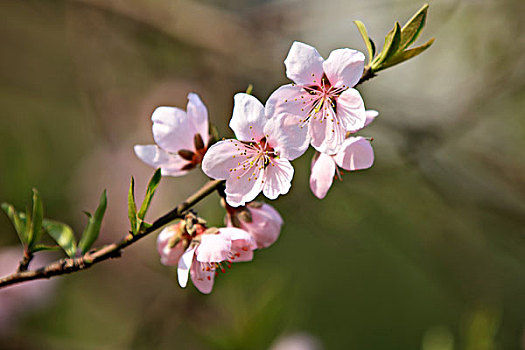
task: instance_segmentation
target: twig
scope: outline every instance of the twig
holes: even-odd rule
[[[19,271],[0,279],[0,288],[26,281],[48,278],[87,269],[95,264],[111,258],[117,258],[121,256],[121,250],[127,247],[156,230],[176,219],[184,217],[184,212],[191,208],[196,204],[219,188],[223,182],[222,180],[214,180],[208,182],[200,189],[175,208],[153,222],[151,226],[134,235],[129,234],[120,241],[89,252],[78,258],[68,258],[57,261],[36,270],[30,271]]]

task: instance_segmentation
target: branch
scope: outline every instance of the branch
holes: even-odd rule
[[[32,280],[48,278],[55,276],[63,275],[86,269],[93,265],[111,258],[117,258],[121,256],[121,250],[129,246],[158,229],[178,218],[182,218],[185,212],[217,189],[223,184],[223,180],[214,180],[208,182],[196,192],[172,210],[154,221],[151,226],[143,230],[135,235],[129,234],[120,241],[91,251],[78,258],[65,258],[33,271],[19,271],[0,279],[0,288],[19,283]]]
[[[17,272],[0,279],[0,289],[7,286],[27,281],[39,279],[48,279],[54,276],[59,276],[87,269],[93,265],[112,258],[119,258],[123,249],[133,244],[139,240],[176,219],[184,217],[184,213],[193,206],[216,190],[220,189],[224,181],[220,180],[214,180],[208,182],[196,192],[172,210],[154,221],[151,226],[134,235],[130,233],[120,241],[88,252],[82,256],[77,258],[65,258],[52,263],[33,271],[27,271],[27,265],[31,259],[24,258]],[[372,71],[370,67],[366,67],[362,76],[356,86],[376,76]]]

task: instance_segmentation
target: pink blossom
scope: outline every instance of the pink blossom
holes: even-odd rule
[[[163,106],[156,108],[151,117],[153,123],[152,130],[156,145],[136,145],[134,149],[136,154],[142,161],[155,168],[161,168],[163,176],[182,176],[200,164],[210,142],[207,108],[196,93],[188,93],[187,112],[175,107]]]
[[[262,191],[265,196],[271,199],[275,199],[281,194],[285,194],[289,191],[294,171],[290,161],[304,153],[308,144],[302,138],[298,138],[289,128],[296,128],[286,118],[280,117],[266,118],[264,111],[264,106],[254,97],[247,94],[241,93],[235,95],[235,103],[230,125],[238,140],[232,139],[223,140],[210,147],[203,160],[202,167],[204,173],[215,179],[226,180],[226,199],[229,205],[236,207],[251,201]]]
[[[197,231],[196,235],[192,236],[182,230],[180,223],[165,228],[159,235],[157,241],[157,248],[161,257],[161,261],[164,265],[173,266],[178,266],[178,280],[181,287],[186,288],[189,275],[197,290],[208,295],[212,290],[216,271],[226,272],[222,263],[226,263],[230,268],[232,262],[252,261],[253,257],[253,251],[256,247],[255,241],[250,234],[243,230],[236,228],[225,228]]]
[[[287,77],[296,83],[282,86],[271,95],[266,105],[266,113],[270,116],[284,115],[293,124],[297,126],[293,132],[305,138],[310,138],[311,145],[320,152],[334,154],[339,150],[345,138],[345,134],[348,130],[362,128],[366,120],[364,103],[358,91],[353,88],[359,81],[363,72],[365,56],[361,52],[346,48],[332,51],[325,61],[315,48],[300,42],[293,42],[285,62]]]
[[[226,205],[227,213],[225,220],[228,227],[236,227],[244,230],[251,234],[257,243],[257,249],[266,248],[273,244],[278,239],[283,221],[279,213],[271,205],[259,202],[252,202],[243,207],[234,208]]]
[[[337,167],[350,171],[366,169],[372,166],[374,161],[374,155],[372,147],[370,143],[366,138],[360,137],[350,137],[345,139],[339,152],[334,155],[329,155],[317,152],[312,160],[310,182],[310,187],[315,196],[321,199],[325,197],[332,184],[336,172],[341,179],[341,173]],[[366,119],[365,126],[371,123],[378,115],[377,111],[371,110],[366,112]],[[360,129],[349,131],[349,134],[360,130]]]

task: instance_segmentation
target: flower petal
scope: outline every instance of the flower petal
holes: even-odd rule
[[[338,119],[346,128],[346,130],[357,130],[365,127],[366,115],[363,99],[356,89],[350,88],[343,92],[337,99],[337,115]]]
[[[231,250],[231,240],[226,236],[218,234],[200,234],[201,241],[196,250],[196,257],[197,261],[207,263],[219,262],[223,261],[227,259]]]
[[[379,112],[375,110],[366,110],[365,112],[366,116],[365,127],[372,123],[379,114]]]
[[[151,118],[153,122],[152,130],[155,141],[160,147],[169,152],[176,153],[181,149],[194,150],[194,144],[193,140],[196,132],[192,124],[189,124],[186,112],[178,108],[162,106],[155,109]]]
[[[188,278],[188,276],[194,255],[195,251],[195,248],[188,248],[183,254],[180,260],[179,260],[177,272],[178,279],[179,285],[183,288],[185,288],[187,284]]]
[[[299,116],[280,114],[269,119],[265,127],[264,132],[267,137],[267,142],[281,158],[292,160],[297,158],[305,152],[309,145],[308,128],[302,126],[299,122]]]
[[[200,98],[196,93],[188,93],[187,116],[189,120],[196,132],[200,134],[203,140],[205,145],[207,145],[209,140],[209,133],[208,112],[206,107]]]
[[[251,213],[252,221],[248,222],[241,221],[242,228],[249,232],[254,238],[258,248],[266,248],[273,244],[278,239],[283,221],[279,213],[269,204],[263,204],[258,208],[247,205]]]
[[[213,269],[207,270],[202,268],[201,264],[194,259],[191,268],[191,279],[195,287],[202,293],[207,294],[211,293],[213,287],[215,274],[215,270]]]
[[[340,151],[334,157],[335,162],[343,169],[351,171],[355,170],[366,169],[372,166],[374,161],[374,154],[373,149],[369,141],[362,137],[351,137],[346,139]]]
[[[247,231],[237,228],[227,227],[225,228],[219,228],[220,234],[230,239],[232,243],[231,248],[231,253],[233,253],[232,261],[236,262],[240,262],[251,261],[253,258],[253,250],[257,248],[257,245],[254,238]]]
[[[286,74],[289,79],[300,85],[318,85],[323,77],[323,59],[316,49],[313,47],[304,43],[295,41],[291,47],[287,57],[284,62],[286,69]]]
[[[266,167],[265,172],[265,181],[264,185],[263,192],[266,197],[270,199],[276,199],[280,195],[287,194],[291,186],[291,182],[293,177],[294,172],[294,168],[288,160],[280,158],[275,158],[271,160],[271,164]]]
[[[332,107],[325,107],[313,117],[310,118],[308,128],[312,146],[320,152],[330,154],[335,154],[339,149],[346,135],[346,128],[343,120],[342,121],[336,116]]]
[[[225,192],[227,196],[226,201],[230,206],[235,207],[245,204],[255,199],[260,192],[262,191],[264,178],[265,176],[262,170],[257,166],[255,166],[249,170],[249,173],[237,177],[233,176],[226,180],[226,187]],[[242,172],[238,170],[237,173]]]
[[[344,49],[337,49],[332,51],[327,59],[323,63],[323,69],[332,86],[343,87],[354,87],[361,78],[364,68],[364,64],[365,58],[364,54],[356,50],[346,48]]]
[[[184,251],[181,241],[172,248],[169,247],[169,242],[170,240],[176,232],[176,225],[172,225],[163,229],[160,233],[157,239],[157,249],[161,257],[161,264],[168,266],[177,266],[181,257]]]
[[[189,170],[180,170],[189,163],[178,155],[168,153],[156,145],[135,145],[134,150],[137,157],[147,164],[155,168],[161,168],[162,176],[181,176],[186,174]]]
[[[243,143],[233,139],[227,139],[216,143],[209,148],[204,157],[202,163],[202,171],[208,176],[215,179],[227,179],[238,173],[229,170],[231,169],[235,169],[248,158],[244,155],[244,151],[246,148]]]
[[[301,119],[305,119],[310,112],[313,98],[308,92],[298,85],[287,84],[280,87],[270,95],[265,106],[265,113],[268,119],[281,114],[298,116]]]
[[[267,121],[264,111],[264,106],[258,99],[251,95],[244,93],[239,93],[234,96],[234,105],[232,117],[229,124],[230,128],[235,132],[237,139],[244,141],[254,141],[256,142],[260,140],[264,137],[264,126]]]
[[[312,160],[311,168],[310,183],[310,187],[314,195],[320,199],[324,198],[332,184],[336,169],[336,165],[334,159],[330,156],[323,153],[317,153]]]

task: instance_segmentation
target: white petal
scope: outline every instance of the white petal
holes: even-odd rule
[[[298,85],[287,84],[280,87],[270,95],[265,106],[265,112],[267,117],[270,118],[281,114],[298,116],[299,118],[304,120],[311,110],[312,102],[312,95]]]
[[[155,168],[161,168],[162,174],[164,176],[181,176],[186,174],[189,171],[180,169],[189,163],[179,156],[167,152],[155,145],[135,145],[134,150],[138,158],[145,162],[147,164]]]
[[[267,138],[267,142],[276,152],[281,158],[292,160],[297,158],[305,152],[309,144],[308,128],[301,125],[298,121],[298,117],[291,115],[280,114],[269,119],[265,127],[264,131]]]
[[[227,259],[231,250],[231,241],[228,237],[218,234],[201,234],[201,242],[196,250],[196,257],[197,261],[207,263],[219,262],[223,261]]]
[[[373,164],[374,160],[374,154],[373,149],[369,141],[362,137],[351,137],[346,139],[341,149],[334,157],[335,162],[342,168],[350,171],[370,168]]]
[[[191,269],[191,279],[195,287],[202,293],[207,294],[211,293],[213,287],[215,274],[214,268],[208,271],[203,269],[202,268],[201,264],[194,260]]]
[[[254,166],[249,172],[239,177],[233,176],[226,180],[226,187],[225,192],[227,196],[226,200],[230,206],[236,207],[247,203],[253,201],[262,190],[263,188],[263,182],[265,178],[264,172],[258,166]],[[254,171],[256,175],[253,175]]]
[[[366,118],[366,114],[365,110],[364,103],[360,94],[356,89],[350,88],[345,91],[338,97],[337,102],[337,116],[341,123],[345,126],[346,130],[357,130],[363,128],[365,124]]]
[[[333,182],[334,174],[335,176],[336,165],[334,159],[330,156],[323,153],[317,153],[312,160],[310,180],[310,187],[315,196],[321,199],[325,197],[327,193]]]
[[[366,110],[365,112],[366,116],[365,127],[372,123],[375,119],[376,118],[378,117],[379,113],[378,111],[374,110]]]
[[[346,49],[341,49],[333,50],[323,64],[324,71],[332,86],[342,87],[343,85],[346,87],[354,87],[360,79],[363,73],[365,57],[363,53],[352,49],[344,48]]]
[[[310,119],[308,127],[312,146],[321,153],[334,154],[340,149],[346,135],[346,130],[344,122],[342,121],[336,116],[332,107],[326,107]]]
[[[234,96],[234,107],[232,117],[229,124],[230,128],[235,132],[237,139],[244,141],[260,141],[264,136],[264,126],[266,123],[267,119],[264,112],[264,107],[258,99],[251,95],[244,93],[239,93]]]
[[[194,93],[189,93],[188,96],[187,112],[187,116],[194,129],[200,134],[203,140],[205,145],[207,145],[209,138],[209,131],[208,112],[206,107],[198,95]]]
[[[186,250],[179,261],[177,272],[179,285],[183,288],[185,288],[187,284],[188,278],[188,276],[192,262],[194,256],[195,248],[191,248]]]
[[[179,108],[162,106],[157,108],[153,113],[151,118],[153,122],[152,130],[155,141],[160,147],[169,152],[176,153],[181,149],[194,150],[194,136],[196,132],[192,124],[189,123],[185,112]]]
[[[319,85],[324,73],[323,72],[323,59],[316,49],[309,45],[295,41],[291,47],[287,57],[284,62],[286,69],[286,76],[297,84],[304,85]]]
[[[288,193],[291,186],[291,182],[293,177],[294,172],[294,168],[288,160],[276,158],[272,160],[271,164],[267,166],[265,170],[266,174],[263,192],[266,197],[270,199],[276,199],[279,195]]]
[[[231,176],[236,175],[238,170],[234,173],[233,169],[239,167],[239,163],[241,164],[246,161],[247,157],[243,154],[246,148],[244,144],[234,139],[226,139],[228,140],[219,141],[209,148],[204,157],[202,163],[202,171],[208,176],[215,179],[227,179]]]

